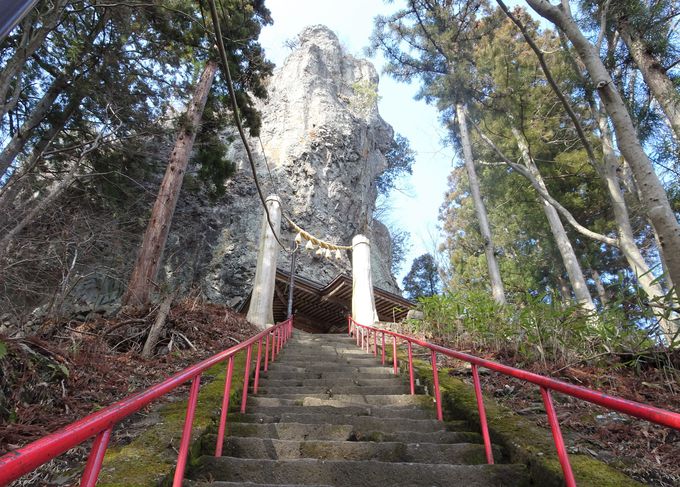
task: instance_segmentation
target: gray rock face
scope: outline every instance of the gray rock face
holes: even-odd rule
[[[269,98],[258,106],[262,114],[261,137],[249,141],[256,158],[258,178],[265,194],[276,193],[282,198],[284,215],[318,238],[347,246],[356,233],[366,234],[372,241],[374,284],[389,291],[399,292],[390,270],[390,239],[386,228],[372,217],[376,198],[375,179],[386,167],[385,156],[393,136],[393,130],[379,115],[377,107],[377,74],[372,64],[345,53],[334,33],[324,26],[311,26],[299,34],[299,45],[275,72],[268,84]],[[166,277],[199,284],[208,299],[236,305],[249,290],[254,273],[262,211],[243,146],[238,138],[233,144],[230,156],[238,165],[238,172],[227,184],[226,195],[211,205],[198,194],[183,194],[175,218],[167,252]],[[351,272],[350,254],[346,252],[342,261],[328,260],[303,251],[298,259],[298,274],[320,282],[328,282],[340,272]],[[295,235],[284,219],[281,241],[291,247]],[[282,251],[278,267],[289,269],[289,255]]]

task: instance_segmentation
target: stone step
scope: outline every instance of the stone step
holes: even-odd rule
[[[289,460],[303,458],[311,458],[327,460],[377,460],[385,462],[398,462],[444,464],[486,464],[486,459],[483,445],[470,443],[446,444],[385,442],[381,443],[320,440],[285,440],[244,437],[226,437],[223,446],[223,455],[240,458],[273,459]],[[204,451],[211,451],[214,447],[217,435],[210,435],[203,438]],[[498,461],[502,457],[498,448],[494,453],[494,458]]]
[[[290,406],[275,406],[269,407],[259,406],[256,412],[271,416],[280,416],[287,413],[294,414],[348,415],[373,417],[397,419],[397,418],[410,419],[432,419],[436,416],[433,410],[410,407],[358,406],[350,406],[341,408],[330,406],[311,406],[294,405]]]
[[[332,366],[341,369],[348,366],[361,367],[372,367],[380,364],[380,362],[373,357],[369,357],[347,358],[336,356],[337,357],[320,360],[315,357],[306,358],[302,357],[289,358],[281,357],[279,362],[274,363],[278,365],[280,363],[290,367],[300,367],[309,368],[312,363],[315,370],[319,366],[323,366],[327,367]]]
[[[337,378],[360,379],[376,379],[399,378],[403,380],[403,376],[393,374],[392,368],[375,367],[373,368],[362,368],[363,372],[358,372],[354,369],[347,370],[346,368],[339,370],[334,368],[330,370],[324,370],[299,368],[287,369],[276,364],[274,368],[270,368],[267,372],[261,371],[260,378],[281,380],[290,379],[300,380],[313,379],[333,379]]]
[[[269,377],[261,377],[259,383],[260,387],[283,387],[306,386],[323,386],[330,387],[344,385],[377,386],[388,386],[404,384],[406,383],[402,378],[398,377],[367,378],[363,376],[349,377],[341,376],[333,378],[305,378],[279,379]]]
[[[269,371],[274,372],[303,373],[335,372],[349,375],[355,373],[359,374],[378,375],[393,375],[393,371],[392,367],[383,367],[376,364],[375,366],[356,366],[345,364],[316,364],[309,362],[305,364],[292,365],[288,363],[282,363],[276,362],[269,365]]]
[[[429,443],[481,443],[481,438],[479,434],[465,431],[449,431],[443,430],[426,432],[398,430],[394,431],[390,428],[379,425],[367,424],[365,429],[360,426],[354,426],[350,424],[317,424],[295,423],[239,423],[233,422],[228,424],[228,431],[230,436],[254,437],[273,439],[298,440],[300,439],[313,440],[355,441],[376,442]]]
[[[354,405],[359,404],[374,405],[397,406],[406,406],[404,405],[417,406],[432,405],[432,398],[423,395],[395,394],[344,394],[340,393],[331,395],[323,393],[315,394],[291,394],[278,394],[276,399],[291,399],[295,401],[301,401],[304,406],[306,402],[311,405],[326,405],[324,404],[313,404],[315,399],[322,401],[331,401],[343,404],[350,404]]]
[[[324,355],[330,353],[345,353],[355,355],[367,355],[367,352],[363,349],[356,347],[356,345],[351,343],[347,344],[339,344],[317,345],[288,344],[282,351],[282,354],[297,353],[304,353]]]
[[[237,482],[248,482],[277,484],[320,484],[337,486],[382,487],[386,485],[443,486],[464,485],[468,487],[493,487],[498,486],[511,487],[528,486],[529,482],[526,467],[518,465],[459,465],[404,463],[392,463],[376,461],[340,461],[309,459],[283,460],[255,459],[204,456],[199,459],[200,476],[212,483],[207,485],[220,486],[220,481]]]
[[[338,394],[329,399],[328,395],[287,395],[283,397],[249,396],[247,404],[253,408],[262,406],[266,407],[277,406],[331,406],[336,408],[362,406],[399,406],[422,407],[432,407],[432,403],[431,398],[419,395],[391,395],[387,396],[379,395],[346,395]]]
[[[252,437],[274,439],[294,440],[298,439],[323,440],[348,441],[356,435],[356,433],[352,425],[346,424],[311,424],[289,423],[270,423],[266,424],[248,423],[239,423],[233,422],[227,424],[228,434],[230,436]]]
[[[387,432],[396,431],[409,431],[428,432],[448,430],[453,431],[464,431],[469,427],[465,421],[455,421],[441,422],[435,419],[421,419],[385,418],[366,416],[347,415],[340,409],[337,414],[330,415],[326,414],[302,413],[286,413],[276,416],[267,415],[260,412],[245,414],[233,414],[229,417],[231,422],[239,422],[265,424],[270,423],[330,424],[351,424],[356,430],[371,431],[379,430]]]
[[[337,394],[348,395],[359,395],[363,394],[376,395],[393,395],[406,394],[409,390],[407,385],[403,384],[399,384],[388,386],[376,386],[352,384],[350,385],[335,385],[329,386],[325,385],[295,386],[290,387],[286,386],[281,387],[264,385],[259,387],[258,394],[265,394],[276,397],[291,395],[309,394],[314,395],[326,395],[331,398]]]

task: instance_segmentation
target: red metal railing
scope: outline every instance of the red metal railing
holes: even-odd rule
[[[263,341],[265,341],[264,368],[266,372],[269,360],[273,361],[293,331],[293,319],[289,318],[248,339],[241,343],[187,368],[158,384],[113,404],[28,445],[8,453],[0,458],[0,485],[4,485],[18,478],[59,455],[95,436],[86,466],[81,478],[81,486],[92,486],[96,484],[111,434],[115,425],[152,402],[191,380],[191,389],[174,477],[173,486],[180,486],[183,480],[191,438],[191,433],[198,397],[201,374],[212,366],[227,361],[227,369],[215,456],[221,455],[230,396],[235,355],[245,349],[247,354],[245,368],[241,411],[245,412],[253,344],[257,344],[257,361],[252,392],[257,393]]]
[[[378,335],[381,335],[382,351],[382,363],[385,364],[385,335],[393,337],[393,349],[394,375],[398,374],[397,359],[397,339],[407,342],[410,388],[411,394],[415,394],[413,371],[412,346],[414,344],[430,350],[430,357],[433,373],[434,390],[438,420],[443,420],[438,374],[437,353],[466,362],[471,364],[473,380],[487,462],[492,465],[494,462],[479,376],[478,367],[483,367],[539,386],[543,400],[567,487],[572,487],[576,485],[551,395],[552,390],[593,403],[611,410],[623,413],[680,431],[680,414],[648,405],[615,397],[590,389],[571,384],[453,350],[408,336],[387,330],[359,324],[349,317],[348,322],[348,334],[355,334],[357,345],[368,350],[372,334],[375,349],[378,342]]]

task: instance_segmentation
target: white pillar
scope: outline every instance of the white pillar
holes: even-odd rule
[[[268,223],[266,213],[263,212],[263,221],[261,226],[260,239],[255,277],[247,319],[261,329],[265,329],[274,322],[273,313],[273,305],[274,291],[279,245]],[[276,195],[271,195],[265,200],[272,224],[278,235],[280,235],[281,212],[280,199]]]
[[[373,292],[371,269],[370,244],[368,238],[362,235],[356,235],[352,241],[352,269],[353,281],[352,304],[352,317],[358,323],[363,325],[372,326],[378,320]]]

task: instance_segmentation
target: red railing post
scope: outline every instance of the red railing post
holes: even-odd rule
[[[547,388],[540,386],[541,393],[556,447],[559,459],[565,479],[565,485],[568,487],[576,487],[575,479],[573,474],[557,417],[549,390]]]
[[[488,464],[494,464],[494,460],[488,426],[483,399],[480,380],[477,365],[473,364],[471,366],[475,393],[482,435],[485,448],[485,453]]]
[[[439,421],[443,421],[443,415],[439,382],[437,361],[436,352],[433,350],[431,350],[431,361],[433,374],[433,378],[435,393],[436,402],[437,418]]]
[[[246,405],[248,393],[250,367],[252,356],[252,343],[247,349],[244,375],[243,388],[242,400],[241,405],[241,412],[243,415],[246,411]]]
[[[265,337],[265,357],[264,370],[266,373],[268,369],[269,355],[269,338],[270,334],[268,332]]]
[[[183,480],[191,438],[192,427],[197,403],[200,384],[200,379],[201,375],[200,373],[193,377],[190,393],[189,401],[179,450],[178,459],[173,481],[173,487],[181,487]]]
[[[398,368],[397,349],[396,336],[393,336],[393,371],[394,375],[398,375]]]
[[[410,390],[411,395],[415,395],[414,374],[413,366],[412,351],[412,345],[410,341],[407,341],[408,351],[409,370]]]
[[[262,346],[262,337],[258,342],[258,347],[255,372],[253,388],[253,394],[257,394],[259,382],[260,368],[261,364]]]
[[[364,330],[365,336],[364,338],[365,348],[366,353],[370,353],[370,331],[368,327],[367,326]]]
[[[385,356],[386,358],[385,349],[385,335],[384,331],[381,335],[382,339],[382,346],[381,359],[381,363],[384,367],[385,363]]]
[[[275,360],[276,354],[277,330],[277,329],[274,329],[272,333],[271,356],[271,360],[272,364]]]
[[[234,360],[233,354],[228,359],[228,363],[226,372],[225,385],[223,396],[221,412],[215,451],[215,457],[220,457],[222,454],[225,429],[228,413],[232,380]]]
[[[106,450],[112,433],[112,427],[103,431],[97,435],[93,443],[84,472],[82,474],[80,486],[83,487],[93,487],[96,485],[103,461]]]
[[[281,350],[284,342],[284,330],[280,327],[278,328],[279,332],[279,333],[277,345],[277,354],[280,353]]]
[[[373,335],[374,340],[373,341],[373,352],[374,356],[377,356],[377,329],[374,328]]]

